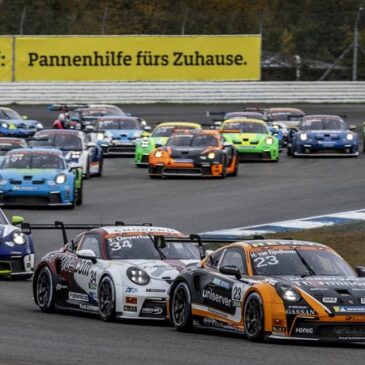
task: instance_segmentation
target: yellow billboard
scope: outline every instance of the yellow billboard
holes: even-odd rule
[[[8,82],[12,81],[12,61],[13,43],[13,39],[10,37],[0,37],[0,82]]]
[[[178,81],[209,80],[260,80],[260,62],[261,40],[260,35],[246,36],[122,36],[96,37],[92,36],[68,37],[16,37],[16,70],[15,77],[16,81],[138,81],[153,81],[174,80]]]

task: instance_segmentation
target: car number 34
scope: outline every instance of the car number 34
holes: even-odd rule
[[[129,240],[125,240],[121,241],[117,241],[110,243],[110,247],[112,251],[118,251],[124,248],[125,248],[129,249],[133,247],[133,246]]]

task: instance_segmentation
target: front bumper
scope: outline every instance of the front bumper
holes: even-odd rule
[[[104,156],[117,155],[123,155],[134,156],[136,147],[134,142],[113,141],[113,142],[107,144],[105,143],[101,143],[100,145],[102,148]]]
[[[32,275],[34,271],[34,254],[28,254],[30,255],[20,256],[0,257],[0,276],[7,277],[12,277],[28,275]]]
[[[279,149],[261,148],[254,147],[252,148],[242,147],[236,146],[239,160],[240,162],[245,161],[269,161],[278,160],[279,156]]]
[[[136,155],[135,160],[136,167],[137,166],[148,166],[149,158],[149,154],[143,154],[139,155]]]
[[[307,141],[309,142],[293,144],[293,156],[306,156],[310,155],[321,156],[332,156],[341,155],[350,157],[359,156],[358,145],[353,143],[333,142],[320,143],[313,141]]]
[[[151,176],[155,176],[186,177],[217,177],[222,176],[223,168],[222,164],[210,164],[201,164],[181,165],[177,164],[169,165],[158,164],[154,165],[149,165],[149,173]]]

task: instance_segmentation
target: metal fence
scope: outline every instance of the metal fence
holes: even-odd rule
[[[129,104],[152,103],[281,103],[361,103],[365,102],[365,82],[82,82],[46,83],[0,83],[0,104],[40,104],[70,102],[91,103],[108,103]]]

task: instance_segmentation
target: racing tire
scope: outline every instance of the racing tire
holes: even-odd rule
[[[83,185],[81,182],[81,187],[77,189],[75,189],[76,193],[75,197],[76,203],[76,205],[82,205],[83,199]]]
[[[103,157],[101,157],[99,164],[99,168],[98,172],[95,176],[97,177],[101,177],[103,173]]]
[[[175,288],[172,296],[171,307],[171,321],[174,326],[178,331],[183,332],[187,332],[193,330],[193,325],[191,309],[191,296],[189,288],[186,282],[180,282]]]
[[[293,152],[291,148],[287,147],[287,156],[293,156]]]
[[[249,340],[258,342],[263,340],[264,336],[264,318],[263,303],[261,298],[259,294],[253,291],[248,297],[244,305],[244,331],[246,336]]]
[[[86,180],[88,180],[90,177],[90,159],[88,159],[87,166],[85,174],[83,178]]]
[[[103,321],[109,322],[115,320],[116,310],[116,298],[115,287],[113,282],[110,276],[104,276],[101,281],[99,285],[98,294],[99,311],[100,317]]]
[[[239,172],[239,162],[237,162],[235,166],[235,168],[231,175],[231,176],[236,177],[238,176]]]
[[[48,266],[44,266],[40,271],[37,277],[35,292],[36,298],[37,303],[42,312],[54,312],[54,304],[55,300],[54,295],[54,288],[52,274]]]
[[[227,171],[226,173],[227,167],[227,159],[224,157],[222,160],[222,174],[218,177],[222,179],[224,179],[227,175]]]

